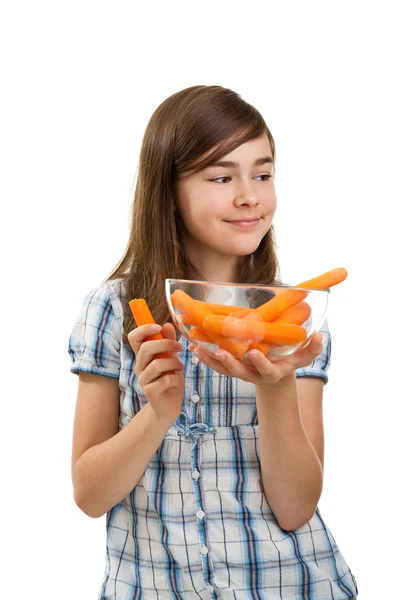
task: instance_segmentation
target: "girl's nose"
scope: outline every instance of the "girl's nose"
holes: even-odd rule
[[[249,184],[242,184],[241,188],[237,195],[235,199],[235,205],[238,206],[246,205],[253,206],[258,203],[258,197],[252,186],[248,183]]]

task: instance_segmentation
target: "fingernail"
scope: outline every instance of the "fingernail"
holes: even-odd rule
[[[151,331],[155,333],[159,332],[161,330],[161,326],[157,324],[153,324],[155,325],[151,325]]]
[[[221,361],[225,361],[226,359],[226,355],[224,354],[216,354],[215,356]]]

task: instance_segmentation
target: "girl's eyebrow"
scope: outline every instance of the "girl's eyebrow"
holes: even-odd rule
[[[238,162],[234,161],[219,161],[207,166],[210,167],[215,167],[217,166],[227,168],[233,168],[238,167],[240,166]],[[255,160],[253,164],[253,166],[260,166],[269,163],[273,164],[274,162],[272,158],[273,157],[268,156],[266,157],[260,158]]]

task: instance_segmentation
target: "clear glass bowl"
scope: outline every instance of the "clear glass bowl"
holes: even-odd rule
[[[247,362],[246,352],[255,347],[270,359],[279,360],[306,346],[325,321],[330,289],[317,290],[292,287],[288,285],[257,285],[211,282],[176,279],[165,279],[165,286],[167,303],[175,326],[194,347],[198,347],[213,355],[220,348],[229,352],[240,360]],[[274,297],[285,294],[281,301],[288,297],[288,292],[295,290],[294,303],[271,320],[267,313],[277,301],[266,307]],[[285,330],[285,335],[279,339],[264,338],[270,334],[267,323],[296,326]],[[254,311],[262,306],[264,313]],[[238,323],[239,319],[247,323]],[[281,333],[283,328],[276,328]],[[207,315],[212,317],[204,320]]]

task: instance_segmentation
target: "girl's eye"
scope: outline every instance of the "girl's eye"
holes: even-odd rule
[[[220,177],[215,179],[209,180],[213,182],[217,182],[220,180],[232,179],[230,177],[224,176],[225,177]],[[264,174],[256,177],[262,177],[267,178],[263,180],[266,181],[272,177],[273,176],[269,174]]]

